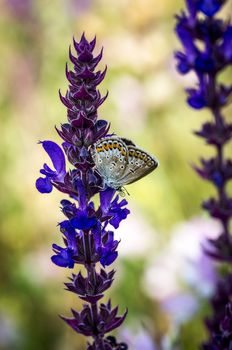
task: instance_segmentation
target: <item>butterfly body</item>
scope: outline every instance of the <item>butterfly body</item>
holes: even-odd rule
[[[101,139],[94,144],[91,149],[91,154],[97,170],[103,179],[106,185],[117,190],[126,185],[135,182],[153,171],[158,165],[157,159],[146,152],[135,146],[135,144],[129,140],[115,136],[110,136]]]

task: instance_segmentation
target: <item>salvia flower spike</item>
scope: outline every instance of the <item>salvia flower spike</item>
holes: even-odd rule
[[[121,221],[127,217],[129,211],[126,207],[127,203],[125,199],[120,200],[118,196],[115,197],[115,190],[110,188],[103,189],[102,179],[96,170],[89,150],[90,146],[108,133],[109,125],[107,121],[98,118],[98,107],[103,103],[108,95],[102,96],[97,87],[105,77],[106,71],[96,71],[96,68],[102,57],[102,50],[95,57],[93,52],[96,44],[96,38],[89,42],[83,33],[80,42],[73,40],[75,55],[70,47],[69,54],[70,60],[75,67],[72,71],[66,65],[66,76],[70,86],[64,96],[60,91],[60,99],[67,109],[67,121],[56,129],[62,140],[61,146],[49,140],[40,142],[50,158],[52,166],[45,164],[40,171],[42,176],[36,180],[36,187],[40,193],[50,193],[54,188],[68,195],[69,199],[62,200],[60,206],[65,218],[58,226],[63,238],[63,245],[52,244],[54,253],[51,258],[53,263],[60,267],[73,269],[79,264],[83,265],[86,270],[85,276],[80,272],[72,274],[69,281],[65,283],[66,290],[76,294],[83,302],[83,309],[79,311],[71,310],[73,315],[69,318],[60,316],[73,330],[85,336],[93,338],[92,342],[87,343],[87,350],[97,350],[128,349],[127,344],[119,342],[109,333],[121,325],[126,317],[127,309],[121,317],[117,307],[112,307],[110,299],[107,303],[101,301],[105,292],[112,285],[115,271],[104,269],[113,263],[118,255],[117,249],[119,242],[114,237],[114,229],[118,228]],[[100,204],[97,209],[92,200],[93,196],[100,193]],[[66,163],[72,164],[70,170]]]
[[[226,120],[222,109],[230,103],[232,94],[232,85],[219,82],[219,75],[232,64],[232,26],[229,21],[219,18],[218,13],[226,2],[225,0],[186,0],[186,10],[176,17],[176,33],[182,45],[182,50],[175,53],[177,64],[177,69],[180,74],[186,74],[191,71],[195,73],[197,80],[197,84],[186,89],[188,106],[196,110],[206,108],[211,112],[212,120],[204,123],[199,131],[194,134],[204,139],[206,143],[215,149],[215,155],[209,159],[201,158],[199,166],[194,166],[195,170],[201,178],[208,181],[216,188],[216,195],[203,202],[202,206],[211,216],[221,222],[221,233],[217,239],[210,240],[206,250],[207,254],[215,260],[230,264],[232,260],[232,240],[229,225],[232,215],[232,199],[228,193],[227,184],[232,178],[232,159],[225,156],[225,147],[232,138],[232,123]],[[221,280],[216,288],[215,294],[211,301],[214,313],[212,319],[206,321],[210,335],[208,342],[202,345],[203,350],[225,350],[231,348],[232,322],[231,302],[232,292],[231,275]]]

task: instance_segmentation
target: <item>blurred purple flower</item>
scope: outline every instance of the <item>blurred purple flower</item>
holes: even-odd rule
[[[23,20],[27,20],[31,17],[33,8],[33,0],[5,0],[5,4],[10,11],[11,11],[12,15],[19,19]]]
[[[68,10],[70,15],[73,16],[80,16],[89,11],[91,8],[93,1],[94,0],[64,0],[64,4]]]
[[[190,293],[186,293],[182,292],[184,293],[179,293],[175,295],[170,296],[162,301],[161,302],[161,307],[171,318],[174,325],[177,326],[185,322],[186,322],[198,311],[199,307],[199,303],[196,297]]]
[[[194,133],[205,139],[206,143],[213,145],[216,150],[215,155],[209,159],[201,159],[201,166],[194,166],[195,170],[202,178],[211,182],[215,187],[217,196],[204,201],[202,206],[211,216],[221,223],[218,237],[209,239],[204,245],[204,253],[215,260],[223,262],[231,263],[232,259],[231,221],[232,215],[232,199],[228,191],[228,182],[231,178],[232,162],[225,154],[225,145],[232,139],[231,126],[222,113],[222,108],[231,102],[232,90],[231,83],[225,84],[220,82],[219,74],[232,64],[232,27],[230,22],[216,17],[217,13],[226,2],[226,0],[186,0],[187,11],[183,11],[177,16],[176,33],[182,44],[182,51],[175,54],[177,61],[177,70],[183,75],[191,71],[195,73],[197,80],[197,87],[186,89],[188,96],[187,101],[189,106],[197,110],[208,107],[214,120],[203,124],[200,131]],[[201,346],[203,350],[225,350],[230,349],[232,344],[230,335],[231,329],[231,315],[229,302],[231,297],[231,292],[228,288],[225,294],[220,294],[221,282],[217,283],[215,295],[219,299],[211,298],[213,313],[211,320],[207,320],[207,325],[210,332],[208,341]],[[228,268],[229,278],[225,273],[224,280],[226,284],[231,276]]]
[[[127,343],[128,343],[129,347],[130,348],[134,350],[158,350],[159,348],[155,342],[155,341],[146,329],[142,328],[139,329],[135,331],[130,330],[129,328],[125,328],[122,332],[121,335],[123,340]]]

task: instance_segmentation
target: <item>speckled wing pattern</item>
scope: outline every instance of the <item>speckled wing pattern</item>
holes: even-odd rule
[[[133,183],[152,172],[158,165],[157,159],[146,152],[136,147],[134,143],[129,140],[115,136],[102,138],[91,147],[91,154],[97,170],[108,186],[118,190],[125,185]]]

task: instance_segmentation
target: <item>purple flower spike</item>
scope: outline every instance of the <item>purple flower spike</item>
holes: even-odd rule
[[[50,168],[47,164],[44,164],[44,168],[40,170],[41,174],[45,175],[45,178],[39,177],[36,182],[36,187],[39,192],[44,193],[50,193],[52,190],[52,182],[50,181],[55,181],[62,182],[66,173],[66,169],[65,158],[62,149],[55,143],[51,141],[43,141],[41,142],[40,142],[52,161],[55,171],[51,169]]]
[[[204,201],[202,207],[215,219],[221,223],[221,231],[217,239],[209,239],[207,247],[202,247],[207,255],[216,261],[229,264],[227,272],[217,286],[215,294],[211,301],[213,312],[212,317],[205,322],[209,332],[209,340],[202,345],[202,350],[228,350],[232,348],[232,308],[231,304],[232,292],[232,276],[229,271],[232,260],[232,237],[231,233],[232,199],[228,192],[228,183],[232,177],[232,159],[225,159],[225,145],[232,140],[232,125],[226,121],[221,107],[227,106],[231,101],[232,93],[232,84],[220,83],[220,73],[232,64],[232,26],[229,22],[215,16],[227,0],[186,0],[187,10],[177,17],[176,32],[183,46],[182,50],[175,53],[178,71],[183,74],[193,71],[198,81],[197,86],[186,89],[188,96],[187,101],[189,106],[197,111],[207,107],[212,115],[212,120],[204,123],[200,130],[194,132],[197,136],[204,138],[206,143],[214,148],[214,156],[209,159],[201,158],[201,166],[192,166],[200,177],[210,182],[215,188],[216,196]]]
[[[72,269],[79,265],[86,269],[85,273],[79,272],[73,273],[65,285],[67,291],[74,293],[85,303],[81,311],[72,310],[72,318],[60,317],[76,332],[94,339],[85,346],[89,350],[125,350],[129,347],[124,343],[119,342],[106,334],[120,326],[126,317],[127,312],[122,316],[117,315],[117,308],[111,308],[111,303],[103,304],[101,302],[105,292],[112,286],[115,270],[109,272],[104,269],[113,263],[118,256],[117,248],[119,243],[114,237],[114,232],[108,230],[108,225],[118,228],[121,221],[125,219],[129,213],[126,199],[119,201],[119,196],[115,196],[116,191],[109,188],[103,191],[103,181],[95,165],[90,151],[93,144],[108,134],[109,124],[106,120],[98,119],[98,108],[105,100],[108,94],[101,96],[98,86],[104,78],[106,73],[106,67],[103,71],[95,70],[102,57],[102,49],[96,56],[94,52],[96,38],[89,42],[83,34],[79,42],[73,40],[73,47],[69,51],[69,58],[74,67],[72,71],[67,64],[65,72],[69,85],[68,91],[63,95],[59,91],[59,96],[61,101],[67,109],[67,122],[63,123],[56,131],[62,139],[62,149],[55,143],[51,141],[45,141],[41,142],[53,165],[52,170],[46,163],[40,171],[43,176],[36,180],[36,187],[40,193],[49,193],[54,188],[70,197],[61,200],[61,210],[66,218],[58,224],[63,240],[63,246],[52,244],[54,253],[51,258],[52,262],[60,267]],[[100,197],[100,205],[95,209],[94,203],[99,203],[99,198],[95,201],[92,197],[96,195]],[[71,165],[71,169],[66,171],[65,158]]]

